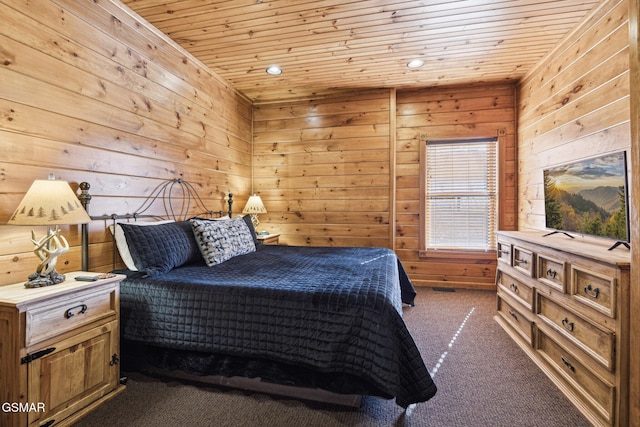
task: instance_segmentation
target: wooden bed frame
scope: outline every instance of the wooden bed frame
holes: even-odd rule
[[[228,211],[212,211],[207,209],[192,184],[180,179],[172,179],[160,184],[144,202],[137,212],[130,214],[114,214],[89,217],[93,220],[112,220],[115,225],[117,220],[125,219],[152,218],[169,218],[175,220],[186,220],[188,216],[208,215],[213,218],[216,214],[220,217],[227,215],[232,218],[233,195],[229,192],[227,201],[228,205]],[[262,381],[262,378],[228,377],[217,375],[200,376],[181,371],[168,371],[157,368],[150,368],[149,373],[156,376],[205,384],[293,398],[300,400],[307,400],[350,407],[360,407],[362,396],[351,394],[340,394],[317,388],[298,387]],[[89,241],[87,224],[82,224],[82,271],[88,271],[88,255]],[[92,197],[89,193],[90,183],[83,182],[79,185],[81,193],[78,197],[87,212]],[[155,202],[162,202],[166,214],[161,216],[144,214]],[[174,193],[177,189],[181,189],[180,207],[177,212],[174,208]],[[189,214],[192,202],[201,209],[201,213],[196,215]],[[117,255],[116,246],[114,241],[113,266],[115,270]],[[126,378],[122,378],[121,382],[126,382]]]

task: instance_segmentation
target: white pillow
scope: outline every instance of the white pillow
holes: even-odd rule
[[[116,245],[123,261],[128,269],[134,271],[138,271],[133,260],[125,235],[119,223],[114,224],[116,225],[110,225],[109,228],[115,239]],[[152,226],[175,222],[172,220],[162,220],[164,221],[148,222],[137,222],[127,223],[128,225],[141,226]]]

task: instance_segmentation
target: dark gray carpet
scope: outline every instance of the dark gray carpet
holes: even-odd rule
[[[462,290],[439,292],[429,288],[419,288],[415,307],[405,308],[404,318],[439,389],[437,395],[426,403],[418,404],[408,416],[391,401],[365,396],[360,408],[353,409],[268,396],[160,380],[130,372],[126,391],[82,419],[76,426],[175,426],[179,425],[229,427],[262,426],[311,426],[315,427],[350,426],[402,426],[465,427],[478,426],[577,427],[590,425],[493,320],[496,307],[495,292]]]

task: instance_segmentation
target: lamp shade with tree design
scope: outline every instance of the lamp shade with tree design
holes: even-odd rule
[[[60,234],[59,225],[67,225],[89,223],[91,219],[67,182],[63,181],[57,181],[51,174],[48,180],[35,180],[25,195],[8,222],[11,225],[40,226],[49,226],[47,234],[40,239],[36,239],[35,232],[32,231],[32,241],[35,246],[34,252],[41,262],[34,274],[30,275],[25,287],[38,287],[47,286],[63,282],[65,279],[64,275],[57,273],[55,269],[58,256],[70,251],[67,240]]]

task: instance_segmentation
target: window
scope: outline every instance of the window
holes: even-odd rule
[[[423,189],[421,238],[423,251],[443,249],[448,250],[495,250],[495,234],[497,219],[497,138],[484,138],[486,139],[427,141],[421,152],[421,185]]]

